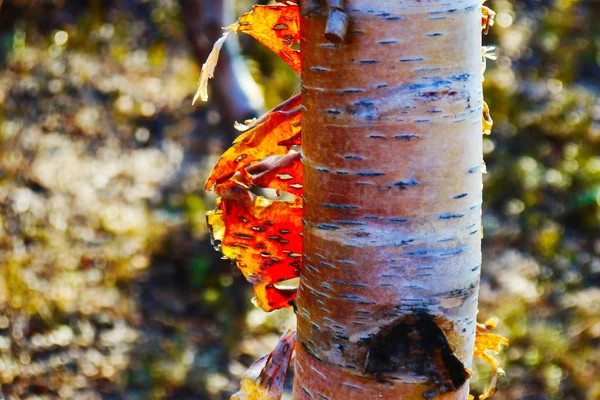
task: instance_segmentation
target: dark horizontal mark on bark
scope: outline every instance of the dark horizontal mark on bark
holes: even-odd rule
[[[349,175],[350,173],[350,172],[342,170],[336,170],[335,173],[339,175]]]
[[[359,209],[360,207],[356,205],[342,204],[325,203],[321,203],[321,205],[327,208],[336,209],[342,209],[346,210],[353,209]]]
[[[468,80],[471,76],[471,74],[466,72],[464,73],[449,75],[448,77],[449,79],[455,81],[459,81],[463,82]]]
[[[425,59],[422,57],[416,57],[412,58],[404,58],[397,60],[400,62],[413,62],[422,61]]]
[[[475,291],[477,287],[477,282],[473,282],[468,285],[468,286],[448,292],[447,296],[450,297],[465,297],[469,296]]]
[[[472,167],[467,170],[467,173],[475,173],[478,169],[479,171],[480,166],[481,165],[477,165]]]
[[[362,297],[357,295],[343,294],[339,294],[339,297],[346,299],[350,301],[358,301],[362,300]]]
[[[436,71],[440,70],[440,67],[423,67],[413,70],[416,72],[429,72]]]
[[[447,18],[444,16],[436,16],[434,17],[429,17],[428,20],[442,20]]]
[[[303,386],[301,386],[302,391],[306,393],[306,395],[307,395],[311,398],[313,398],[312,394]]]
[[[350,160],[364,160],[364,157],[356,155],[347,155],[343,158]]]
[[[456,195],[451,198],[455,199],[458,199],[466,197],[469,194],[467,193],[463,193]]]
[[[361,93],[365,91],[362,89],[354,89],[350,88],[348,89],[344,89],[340,91],[343,93]]]
[[[440,253],[440,256],[447,256],[459,254],[463,252],[464,252],[465,248],[463,247],[458,247],[460,248],[451,249]]]
[[[385,139],[385,136],[383,135],[373,134],[368,136],[371,138],[378,139]]]
[[[405,17],[399,16],[391,16],[382,18],[384,20],[390,21],[394,21],[405,20]]]
[[[408,256],[414,256],[418,255],[419,256],[428,254],[428,251],[423,249],[420,249],[416,250],[403,253]]]
[[[316,170],[320,172],[330,173],[329,172],[331,171],[327,168],[321,167],[317,167]]]
[[[401,190],[405,190],[411,187],[417,186],[419,183],[416,179],[412,178],[410,180],[404,181],[399,181],[395,182],[390,185],[391,187],[395,187]]]
[[[369,99],[362,99],[354,103],[355,106],[359,106],[368,107],[372,106],[376,103],[375,102]]]
[[[441,215],[437,218],[445,220],[446,219],[451,219],[460,218],[464,217],[465,214],[455,213],[446,213]]]
[[[355,174],[358,176],[370,176],[368,177],[382,176],[386,175],[385,173],[376,171],[360,171]]]
[[[416,240],[414,239],[405,239],[398,242],[393,243],[393,246],[397,246],[395,247],[401,246],[405,246],[409,244],[414,242]]]
[[[331,70],[329,69],[324,67],[312,66],[314,67],[310,67],[309,69],[314,72],[328,72]]]
[[[342,111],[335,109],[328,109],[324,111],[324,113],[332,115],[338,115],[342,113]]]
[[[382,84],[379,84],[375,87],[379,89],[380,88],[384,88],[389,87],[389,84],[385,83],[380,83]]]
[[[340,227],[335,225],[329,224],[318,224],[317,227],[318,229],[325,230],[338,230],[342,228]]]
[[[394,217],[396,218],[388,218],[387,220],[391,222],[401,223],[406,222],[409,220],[406,218]]]
[[[320,272],[319,271],[318,269],[311,265],[304,263],[303,265],[310,270],[316,273]]]
[[[359,60],[358,63],[361,64],[376,64],[380,62],[379,60],[368,59],[366,60]]]
[[[396,44],[400,41],[396,40],[382,40],[377,43],[384,45],[392,44]]]
[[[407,85],[401,88],[402,89],[414,90],[425,89],[438,89],[442,87],[448,87],[453,83],[448,80],[439,79],[441,80],[436,80],[431,82],[419,83]],[[447,93],[439,93],[444,94],[453,95],[451,91]],[[429,93],[431,92],[426,92]]]
[[[341,385],[349,387],[353,389],[360,390],[362,391],[364,389],[360,387],[348,383],[344,383]]]
[[[440,32],[432,32],[427,34],[428,37],[434,37],[441,36],[444,34]]]

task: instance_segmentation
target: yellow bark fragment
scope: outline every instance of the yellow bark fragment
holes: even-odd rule
[[[489,135],[491,134],[491,130],[493,126],[493,121],[491,117],[489,108],[488,104],[484,101],[483,104],[483,117],[482,122],[483,134],[485,135]]]
[[[482,30],[484,34],[488,33],[490,27],[493,26],[494,22],[494,18],[496,14],[494,11],[489,8],[485,6],[482,6]]]
[[[501,336],[491,333],[490,332],[496,328],[498,321],[496,318],[491,318],[483,324],[477,324],[474,354],[474,358],[481,358],[492,367],[492,379],[490,385],[483,394],[479,396],[479,400],[484,400],[490,398],[496,391],[499,377],[505,375],[504,371],[500,366],[493,354],[498,354],[501,349],[501,345],[508,346],[509,342],[507,339]],[[469,400],[474,397],[469,396]]]

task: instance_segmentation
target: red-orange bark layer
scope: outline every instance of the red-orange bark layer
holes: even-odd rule
[[[324,40],[326,12],[315,12],[301,19],[303,134],[304,197],[303,266],[297,300],[298,336],[294,399],[412,399],[425,398],[466,399],[474,344],[480,264],[481,163],[482,102],[481,81],[481,3],[477,0],[454,0],[446,2],[395,0],[346,0],[346,10],[351,20],[346,44],[341,47]],[[307,9],[309,0],[301,1],[302,9]]]

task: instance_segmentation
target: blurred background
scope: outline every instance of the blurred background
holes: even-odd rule
[[[236,135],[231,125],[273,106],[298,91],[297,77],[283,62],[246,36],[232,42],[213,82],[213,102],[191,107],[201,64],[223,27],[251,8],[252,1],[182,0],[0,0],[0,399],[228,399],[248,366],[273,348],[282,330],[294,325],[293,313],[287,310],[266,314],[250,305],[251,289],[234,267],[213,250],[207,238],[205,212],[213,207],[214,199],[203,192],[203,184],[212,165]],[[484,261],[481,292],[480,321],[496,315],[501,321],[498,331],[510,339],[511,347],[500,355],[507,374],[495,399],[600,399],[600,39],[600,2],[572,0],[495,0],[486,4],[497,12],[496,23],[483,42],[499,46],[497,62],[488,62],[484,92],[495,122],[492,135],[484,138],[484,152],[488,173],[484,177]],[[472,389],[479,394],[489,379],[487,366],[479,363]]]

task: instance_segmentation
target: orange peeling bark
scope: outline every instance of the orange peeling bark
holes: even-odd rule
[[[302,146],[304,177],[303,266],[297,298],[298,335],[294,399],[467,399],[475,336],[479,277],[481,261],[480,240],[482,149],[481,5],[479,0],[452,0],[447,2],[391,0],[346,0],[345,10],[351,21],[343,47],[325,40],[326,11],[304,14],[301,21],[302,84]],[[301,9],[306,11],[311,1],[302,0]]]

